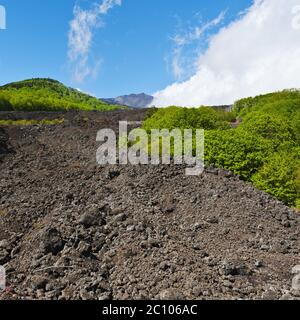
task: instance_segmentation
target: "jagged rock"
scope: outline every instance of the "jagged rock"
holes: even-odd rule
[[[232,263],[225,263],[223,266],[223,270],[225,275],[228,276],[228,275],[235,276],[245,276],[249,274],[250,272],[246,266],[244,265],[236,265]]]
[[[113,179],[119,176],[120,175],[120,171],[119,171],[113,170],[115,171],[110,171],[108,174],[108,178],[112,180]]]
[[[295,265],[297,266],[294,266],[292,270],[292,274],[297,274],[295,275],[300,274],[300,265]]]
[[[0,249],[0,265],[4,265],[7,261],[9,258],[9,252],[4,249]]]
[[[89,243],[82,241],[78,244],[77,250],[81,255],[88,256],[91,252],[91,245]]]
[[[83,225],[87,228],[98,225],[104,225],[105,223],[103,212],[101,210],[104,208],[93,208],[86,213],[79,219],[79,223]]]
[[[255,265],[257,268],[261,268],[263,266],[263,262],[261,260],[257,260],[255,263]]]
[[[46,285],[47,284],[49,280],[44,276],[32,276],[30,280],[31,286],[33,290],[44,289],[45,289]]]
[[[292,283],[292,289],[296,291],[299,291],[300,293],[300,274],[298,274],[293,278]]]
[[[271,289],[270,289],[266,291],[262,294],[262,299],[265,300],[278,300],[279,296],[277,292]]]
[[[209,217],[207,220],[208,223],[214,224],[218,224],[219,222],[219,221],[218,217]]]
[[[3,249],[10,250],[11,246],[10,242],[8,240],[4,239],[5,240],[1,240],[0,243],[0,249]]]
[[[184,297],[181,292],[175,289],[167,289],[160,292],[159,296],[160,300],[183,300],[184,298]]]
[[[99,301],[107,301],[112,299],[111,293],[102,293],[98,298]]]
[[[51,228],[47,230],[46,230],[43,235],[41,240],[40,247],[44,254],[51,253],[54,255],[56,255],[61,251],[63,250],[65,243],[65,242],[62,237],[60,232],[56,229],[55,228]]]
[[[175,209],[175,202],[173,196],[166,196],[168,197],[164,197],[161,202],[161,208],[162,212],[166,213],[170,213],[174,211]]]

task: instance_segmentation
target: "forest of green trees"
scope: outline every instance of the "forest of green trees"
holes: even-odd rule
[[[121,106],[109,105],[98,99],[74,89],[65,86],[56,80],[48,79],[32,79],[30,80],[26,80],[5,85],[0,87],[0,111],[55,111],[78,110],[83,110],[87,111],[98,110],[102,111],[120,109]]]
[[[214,109],[205,107],[192,109],[175,107],[157,110],[143,123],[146,130],[167,128],[171,129],[176,128],[202,128],[206,129],[205,138],[205,161],[207,165],[211,165],[231,171],[247,181],[251,181],[255,186],[289,205],[300,209],[300,91],[294,90],[286,90],[284,91],[240,100],[235,103],[232,112],[218,111]],[[236,126],[231,125],[236,119],[240,123]]]

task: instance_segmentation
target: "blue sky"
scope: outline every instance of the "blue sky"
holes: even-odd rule
[[[216,18],[222,11],[227,10],[225,17],[221,24],[209,30],[211,34],[236,19],[239,12],[247,8],[252,4],[252,0],[187,0],[123,0],[122,5],[114,7],[100,18],[104,25],[94,30],[92,44],[89,53],[90,60],[101,61],[97,76],[87,77],[79,84],[72,77],[72,72],[68,56],[68,40],[69,24],[73,17],[73,10],[75,3],[83,9],[89,10],[95,2],[101,3],[101,0],[84,0],[80,1],[68,0],[0,0],[0,5],[5,6],[7,13],[7,30],[0,30],[0,84],[33,77],[49,77],[59,80],[66,84],[101,97],[110,97],[135,92],[142,92],[153,93],[171,84],[176,80],[172,71],[171,62],[174,51],[174,43],[171,39],[176,34],[194,26],[200,26]],[[205,49],[206,43],[203,37],[187,46],[184,57],[187,61],[193,53],[195,48],[201,48]]]

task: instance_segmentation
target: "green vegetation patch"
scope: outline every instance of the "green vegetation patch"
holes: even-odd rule
[[[145,120],[144,127],[149,133],[151,129],[205,129],[205,161],[207,165],[211,165],[228,170],[238,175],[243,179],[251,182],[257,187],[289,205],[300,209],[300,91],[293,89],[239,100],[234,105],[232,113],[205,107],[191,109],[175,107],[157,110]],[[236,128],[230,124],[236,120],[240,123]]]
[[[64,123],[65,120],[63,119],[55,119],[51,120],[47,119],[44,119],[40,120],[0,120],[0,126],[25,126],[44,125],[58,125]]]
[[[126,107],[106,104],[106,103],[94,97],[74,89],[65,86],[61,83],[55,80],[49,79],[31,79],[5,85],[0,88],[0,111],[66,111],[70,110],[99,111],[105,111],[121,109],[126,109]]]
[[[177,128],[184,129],[196,128],[200,128],[208,130],[217,129],[230,129],[230,122],[235,120],[235,114],[221,110],[217,110],[209,107],[193,108],[182,108],[173,106],[168,108],[158,109],[157,108],[156,112],[151,108],[149,112],[150,116],[144,121],[143,128],[147,130],[156,129],[169,129],[169,130]]]

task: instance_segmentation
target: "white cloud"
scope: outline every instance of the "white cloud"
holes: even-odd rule
[[[235,21],[226,27],[221,29],[217,34],[210,38],[208,48],[197,60],[197,71],[190,79],[181,83],[177,82],[156,93],[154,103],[158,106],[174,105],[197,106],[204,104],[211,105],[230,104],[240,98],[288,88],[300,87],[300,29],[295,27],[295,22],[298,18],[295,7],[300,4],[299,0],[256,0],[250,8]],[[179,45],[185,39],[179,39]],[[197,34],[201,34],[200,28]]]
[[[187,32],[186,34],[182,35],[177,34],[173,39],[176,44],[181,46],[189,43],[196,40],[199,40],[205,33],[207,31],[213,27],[215,27],[221,23],[224,19],[226,14],[226,11],[222,11],[218,16],[218,17],[208,22],[201,26],[198,26]]]
[[[120,6],[122,4],[122,0],[103,0],[103,2],[98,6],[99,14],[107,14],[107,12],[115,6],[118,5]]]
[[[177,47],[173,49],[172,66],[172,70],[174,75],[176,79],[178,79],[182,78],[185,73],[182,60],[182,49],[181,47]]]
[[[73,77],[76,82],[83,82],[87,77],[92,76],[92,77],[96,76],[101,62],[99,59],[91,65],[90,60],[90,53],[95,29],[96,29],[104,25],[100,17],[107,14],[110,9],[117,5],[122,5],[122,0],[103,0],[100,4],[96,4],[92,9],[84,10],[77,5],[74,8],[74,18],[70,23],[70,28],[68,36],[68,58],[72,65],[73,73]]]
[[[86,94],[92,97],[98,97],[96,95],[90,92],[82,90],[83,89],[78,88],[74,89],[78,91],[78,92]]]
[[[199,26],[193,27],[184,27],[184,31],[177,32],[171,39],[174,44],[171,57],[171,65],[174,76],[176,80],[180,80],[190,74],[194,71],[194,64],[197,57],[188,54],[188,48],[200,40],[202,42],[206,42],[207,38],[205,37],[209,31],[213,28],[217,26],[223,21],[225,17],[226,11],[223,11],[214,19]]]

